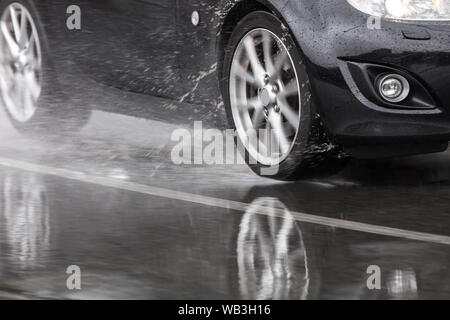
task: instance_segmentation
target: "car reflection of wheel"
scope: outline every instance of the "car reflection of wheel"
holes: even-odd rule
[[[0,4],[0,101],[4,106],[12,124],[21,132],[31,134],[56,132],[61,133],[60,129],[69,130],[77,129],[87,121],[89,115],[66,108],[63,102],[63,95],[59,92],[57,84],[54,80],[55,74],[50,66],[45,36],[32,2],[21,0],[2,0]]]
[[[37,175],[30,173],[8,173],[0,176],[0,213],[1,231],[4,238],[7,242],[11,257],[15,259],[14,264],[24,268],[29,268],[39,263],[39,259],[43,257],[48,250],[50,241],[50,216],[47,192],[44,182]]]
[[[289,211],[280,201],[274,198],[259,198],[251,204],[242,219],[240,226],[237,245],[237,251],[240,285],[241,293],[245,299],[309,299],[311,280],[307,252],[303,239],[302,233]],[[283,216],[273,214],[275,209],[282,210]]]
[[[277,173],[272,178],[283,180],[293,180],[304,177],[331,174],[341,169],[345,161],[340,149],[327,142],[326,135],[318,118],[311,95],[309,80],[300,50],[281,21],[268,12],[253,12],[241,20],[230,37],[227,50],[225,50],[222,90],[229,118],[237,133],[237,142],[245,146],[245,158],[251,169],[260,175],[263,168],[278,167]]]

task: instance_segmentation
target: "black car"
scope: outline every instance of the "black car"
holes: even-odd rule
[[[447,105],[450,100],[450,23],[450,5],[447,1],[425,0],[399,1],[395,0],[129,0],[0,0],[0,7],[0,86],[2,101],[14,125],[25,132],[34,132],[37,128],[74,125],[74,118],[87,119],[82,110],[67,102],[53,108],[45,97],[67,87],[67,73],[59,68],[68,62],[98,83],[130,93],[189,104],[175,113],[186,115],[189,120],[211,121],[215,125],[227,117],[237,134],[237,141],[245,145],[246,161],[255,172],[260,173],[262,168],[278,167],[273,178],[287,180],[336,172],[346,163],[347,155],[357,158],[378,158],[445,151],[450,137],[450,112]],[[43,121],[55,115],[59,120],[42,125]]]

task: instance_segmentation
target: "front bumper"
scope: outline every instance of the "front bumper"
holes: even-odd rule
[[[307,66],[317,107],[326,130],[332,140],[352,149],[357,146],[384,145],[416,145],[436,143],[436,147],[422,152],[442,151],[442,145],[450,140],[450,23],[408,23],[382,20],[379,29],[369,28],[367,22],[369,17],[355,9],[346,3],[337,5],[325,0],[320,8],[322,20],[312,24],[314,36],[307,36],[294,25],[294,33],[307,59]],[[432,108],[408,108],[388,106],[367,96],[361,88],[361,82],[349,66],[367,63],[388,67],[408,75],[421,83],[433,101]],[[408,152],[408,148],[398,148],[398,155],[408,153],[421,153],[413,150]]]

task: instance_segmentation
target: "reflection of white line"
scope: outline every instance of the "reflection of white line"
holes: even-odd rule
[[[249,208],[250,204],[217,198],[178,191],[146,185],[109,178],[90,175],[70,170],[46,166],[0,157],[0,165],[7,167],[74,180],[77,181],[130,191],[154,196],[172,199],[216,207],[244,212]],[[293,219],[297,221],[361,232],[407,239],[421,241],[450,245],[450,237],[386,227],[319,216],[292,211],[290,212]],[[283,209],[271,208],[268,211],[266,207],[261,207],[256,213],[263,215],[277,216],[281,218],[285,216]]]

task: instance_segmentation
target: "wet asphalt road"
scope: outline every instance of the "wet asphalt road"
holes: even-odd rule
[[[256,177],[244,166],[174,165],[170,156],[174,144],[170,139],[172,132],[182,126],[150,116],[138,108],[139,103],[126,97],[127,105],[136,106],[133,116],[121,114],[105,107],[120,103],[112,93],[100,95],[93,91],[79,99],[93,110],[91,117],[79,133],[71,134],[54,132],[54,138],[21,135],[10,125],[4,113],[0,112],[0,298],[152,299],[343,299],[450,298],[450,152],[378,162],[352,161],[344,172],[330,178],[294,183],[282,183]],[[82,274],[82,290],[72,292],[66,288],[66,268],[71,265],[80,266]],[[381,290],[368,290],[366,269],[374,264],[381,269]],[[154,98],[151,102],[155,107],[161,102]]]

